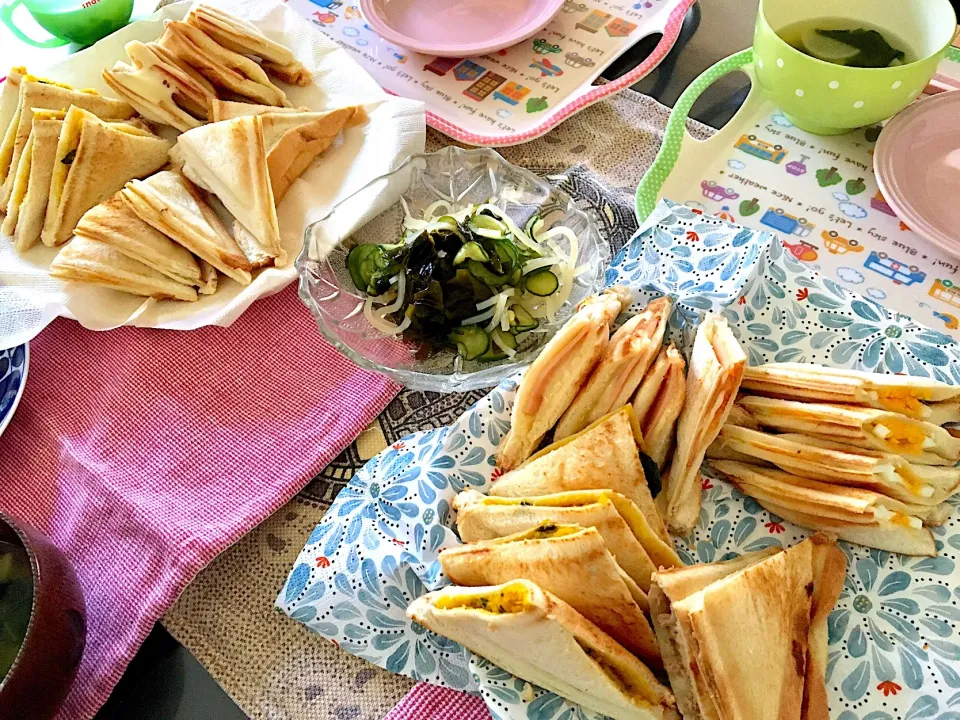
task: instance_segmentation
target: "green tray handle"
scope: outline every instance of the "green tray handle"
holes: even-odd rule
[[[960,48],[950,46],[947,50],[945,58],[953,62],[960,63]]]
[[[0,8],[0,21],[4,25],[18,38],[22,41],[32,46],[40,48],[50,48],[59,47],[67,44],[71,41],[55,37],[42,41],[37,41],[30,38],[23,33],[15,24],[13,18],[13,14],[16,8],[21,5],[23,0],[12,0],[3,4]]]
[[[720,61],[705,71],[691,83],[678,99],[667,123],[662,144],[655,160],[638,185],[636,193],[636,211],[638,220],[642,223],[655,209],[661,188],[677,163],[686,131],[686,124],[690,110],[701,94],[711,85],[723,76],[753,63],[753,49],[745,49]]]

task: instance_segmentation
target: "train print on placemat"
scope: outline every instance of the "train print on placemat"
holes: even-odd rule
[[[592,85],[599,74],[642,37],[657,33],[667,35],[669,43],[679,31],[680,11],[693,0],[652,0],[623,4],[613,0],[567,1],[553,19],[533,37],[506,49],[476,57],[441,58],[410,53],[378,37],[364,21],[356,0],[287,0],[289,6],[310,20],[348,51],[384,89],[394,94],[425,102],[430,124],[443,120],[443,132],[475,144],[487,144],[534,131],[546,132],[552,119],[568,106],[574,106],[583,93],[605,93]],[[478,142],[478,138],[490,138],[489,143]],[[656,54],[666,53],[666,44]],[[512,113],[509,106],[523,109]]]
[[[701,192],[678,198],[707,215],[730,216],[731,209],[738,212],[737,221],[751,227],[776,231],[788,252],[823,274],[878,301],[896,296],[901,310],[910,312],[933,327],[944,328],[960,337],[957,318],[960,313],[960,262],[927,244],[898,218],[879,190],[872,172],[872,153],[879,131],[872,126],[843,136],[814,136],[796,128],[780,113],[763,104],[750,117],[736,118],[740,132],[732,131],[731,145],[702,166],[697,182]]]

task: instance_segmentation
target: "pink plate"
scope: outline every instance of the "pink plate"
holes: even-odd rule
[[[914,231],[949,253],[960,257],[960,139],[960,90],[942,93],[917,102],[893,118],[881,132],[874,153],[874,169],[883,197],[900,219]]]
[[[562,6],[564,0],[360,0],[361,12],[372,30],[387,41],[403,48],[423,54],[444,57],[474,57],[509,47],[529,38],[545,26]]]

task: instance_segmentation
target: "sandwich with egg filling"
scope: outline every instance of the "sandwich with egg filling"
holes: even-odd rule
[[[248,285],[252,280],[249,261],[219,219],[194,186],[180,174],[172,171],[161,171],[144,180],[129,182],[121,192],[122,199],[141,219],[226,275],[242,285]]]
[[[643,441],[631,406],[627,405],[578,433],[557,442],[543,449],[518,468],[503,475],[493,483],[489,494],[500,497],[525,497],[579,490],[613,490],[631,499],[644,515],[648,524],[664,542],[669,542],[669,537],[654,504],[639,455]]]
[[[650,665],[661,666],[660,652],[651,628],[644,614],[649,608],[646,594],[620,566],[605,545],[603,538],[595,528],[545,522],[534,528],[493,540],[484,541],[442,551],[439,558],[444,573],[454,584],[466,586],[496,585],[518,578],[527,579],[564,601],[626,648]]]
[[[742,388],[756,394],[791,400],[802,400],[820,403],[851,404],[905,414],[911,418],[933,422],[931,403],[960,399],[960,386],[953,386],[928,378],[872,373],[797,363],[771,363],[746,369]],[[960,418],[952,413],[940,411],[940,418],[947,417],[942,422],[957,422]]]
[[[778,470],[721,460],[711,462],[711,466],[734,484],[741,492],[753,498],[770,511],[803,527],[830,532],[850,542],[902,554],[935,556],[936,551],[932,532],[924,526],[923,515],[933,522],[942,522],[950,506],[925,506],[909,505],[872,491],[833,485],[792,475]]]
[[[650,587],[650,575],[660,567],[681,566],[682,562],[670,542],[657,534],[634,502],[620,493],[610,490],[581,490],[529,497],[499,497],[485,496],[472,489],[458,494],[453,503],[456,514],[457,529],[462,540],[467,543],[495,539],[534,528],[545,522],[595,528],[620,567],[645,591]]]
[[[860,447],[898,454],[916,464],[952,464],[960,460],[960,440],[941,427],[894,412],[853,406],[801,402],[774,398],[747,396],[739,402],[760,425],[778,430],[818,436]]]
[[[116,123],[106,123],[87,111],[75,106],[66,113],[58,142],[41,240],[48,246],[60,245],[68,239],[84,213],[122,188],[129,180],[146,176],[156,171],[166,163],[170,143],[138,127]]]
[[[587,381],[593,368],[601,357],[609,342],[610,326],[623,309],[629,306],[631,299],[629,291],[615,285],[594,298],[589,298],[546,345],[524,374],[514,400],[510,429],[504,438],[497,455],[497,465],[505,470],[512,470],[518,467],[533,454],[546,433],[553,428]]]
[[[690,359],[686,381],[686,397],[677,428],[676,450],[664,480],[663,488],[656,501],[669,528],[675,533],[685,535],[693,528],[699,517],[701,502],[701,485],[699,471],[707,449],[714,440],[725,422],[735,401],[747,359],[724,318],[709,313],[697,330]]]
[[[750,463],[768,463],[793,474],[829,483],[871,490],[904,502],[922,505],[936,505],[942,503],[960,487],[960,468],[937,466],[913,465],[899,455],[863,449],[801,434],[788,434],[776,435],[736,426],[728,423],[708,451],[707,458],[734,460]]]
[[[407,609],[408,617],[432,631],[459,643],[474,653],[522,679],[615,720],[679,720],[672,695],[643,663],[566,603],[527,580],[515,580],[501,585],[476,588],[449,587],[418,598]]]
[[[634,393],[660,349],[671,306],[669,298],[664,297],[653,301],[639,314],[627,320],[613,335],[600,360],[592,372],[589,379],[556,425],[554,436],[558,440],[578,432],[594,421],[629,402]]]

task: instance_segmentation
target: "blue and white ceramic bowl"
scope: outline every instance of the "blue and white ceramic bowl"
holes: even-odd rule
[[[29,347],[26,343],[6,350],[0,350],[0,435],[5,430],[16,409],[22,395],[26,381],[29,362]]]

